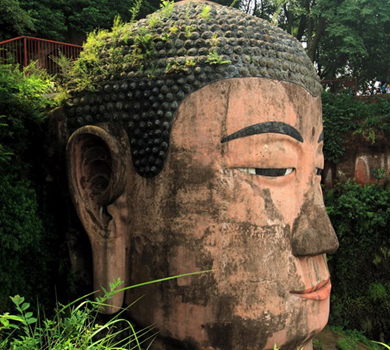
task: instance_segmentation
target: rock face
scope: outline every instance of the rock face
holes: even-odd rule
[[[120,277],[129,285],[185,273],[209,270],[201,274],[116,294],[104,312],[110,313],[144,295],[132,308],[132,316],[140,326],[155,324],[160,332],[151,349],[270,350],[276,344],[286,350],[295,350],[297,346],[311,349],[312,338],[326,325],[329,311],[330,282],[325,254],[337,250],[338,242],[324,209],[319,175],[324,163],[322,152],[323,138],[320,87],[313,68],[299,43],[278,29],[237,10],[208,3],[185,2],[163,9],[150,17],[100,38],[90,50],[96,54],[102,67],[96,67],[89,61],[93,77],[91,89],[75,92],[64,108],[69,128],[73,133],[68,142],[67,157],[70,188],[76,209],[91,242],[96,289]]]
[[[324,178],[326,187],[330,188],[339,180],[344,181],[347,179],[353,179],[359,184],[363,185],[377,183],[381,185],[388,185],[390,178],[390,150],[387,143],[388,136],[384,135],[380,135],[377,140],[373,141],[364,139],[361,135],[348,134],[346,138],[348,140],[345,154],[339,162],[328,167]]]

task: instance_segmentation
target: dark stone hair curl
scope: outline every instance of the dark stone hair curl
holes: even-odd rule
[[[131,146],[132,161],[137,172],[144,177],[153,177],[163,169],[169,146],[170,132],[175,114],[181,102],[190,94],[208,84],[224,79],[239,77],[261,77],[295,83],[305,88],[314,96],[319,96],[321,88],[317,75],[301,44],[287,33],[263,20],[235,9],[208,2],[189,2],[177,3],[170,9],[163,9],[133,24],[126,25],[115,35],[107,35],[103,44],[100,43],[98,57],[101,68],[96,71],[93,81],[96,91],[83,91],[75,93],[66,103],[66,112],[69,130],[72,131],[82,126],[102,122],[120,123],[127,130]],[[114,74],[107,74],[112,66]]]

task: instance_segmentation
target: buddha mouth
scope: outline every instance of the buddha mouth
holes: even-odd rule
[[[302,298],[310,299],[315,300],[326,300],[330,295],[331,289],[331,285],[330,278],[328,278],[315,286],[302,291],[290,291],[290,293]]]

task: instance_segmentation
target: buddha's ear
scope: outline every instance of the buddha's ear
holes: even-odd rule
[[[93,255],[94,277],[94,290],[109,289],[109,284],[119,278],[126,281],[126,258],[125,260],[128,211],[126,201],[127,179],[130,157],[130,148],[127,135],[119,126],[107,124],[103,124],[96,126],[84,126],[73,133],[68,141],[67,150],[68,176],[71,195],[79,217],[89,237]],[[109,306],[104,309],[103,313],[115,313],[122,305],[124,292],[115,294],[113,298],[106,302]]]

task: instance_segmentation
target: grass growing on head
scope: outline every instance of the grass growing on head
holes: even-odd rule
[[[196,62],[194,58],[192,58],[186,57],[185,66],[188,67],[195,66],[196,64]]]
[[[169,31],[173,34],[175,34],[178,30],[177,26],[175,24],[169,28]]]
[[[154,52],[154,47],[153,36],[149,29],[144,27],[141,27],[138,32],[134,38],[134,43],[132,46],[133,51],[138,54],[141,55],[142,59],[147,59],[152,57]]]
[[[166,17],[170,16],[173,12],[174,8],[174,0],[162,0],[160,6],[161,10],[161,14],[165,17]]]
[[[157,14],[156,16],[156,13],[153,13],[149,18],[149,27],[152,28],[157,24],[160,20]]]
[[[219,36],[218,33],[214,33],[212,36],[211,40],[211,44],[214,48],[215,47],[219,46],[220,42]]]
[[[101,63],[100,58],[101,54],[106,50],[106,40],[110,34],[106,29],[100,30],[100,29],[89,33],[86,41],[83,46],[84,50],[80,54],[80,58],[76,61],[72,70],[73,82],[78,90],[89,89],[93,88],[92,80],[94,76],[105,73],[103,66]]]
[[[131,12],[131,17],[130,22],[135,22],[140,11],[143,1],[144,0],[135,0],[134,4],[129,10],[130,14]]]
[[[187,25],[185,28],[185,34],[188,39],[191,35],[194,29],[192,26]]]
[[[229,60],[223,60],[219,55],[217,51],[214,50],[208,53],[206,60],[210,65],[219,65],[231,63],[231,61]]]
[[[209,5],[205,5],[202,9],[202,11],[200,15],[200,17],[206,20],[209,20],[210,18],[210,13],[211,7]]]

